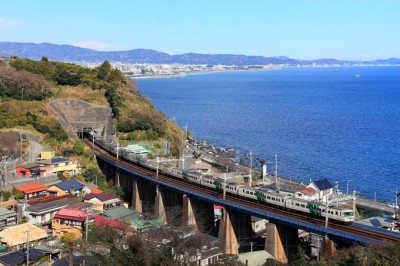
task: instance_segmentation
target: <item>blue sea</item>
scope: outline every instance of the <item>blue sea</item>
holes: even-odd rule
[[[396,189],[400,189],[400,67],[342,67],[340,68],[291,68],[267,71],[224,72],[200,75],[191,75],[180,78],[138,79],[139,91],[151,99],[155,106],[169,117],[174,117],[181,128],[188,126],[196,138],[206,140],[210,143],[225,147],[232,147],[247,153],[251,150],[254,157],[267,160],[268,172],[274,172],[275,153],[278,159],[278,174],[308,183],[312,180],[328,178],[332,184],[339,181],[339,189],[344,192],[355,190],[364,196],[394,203]]]

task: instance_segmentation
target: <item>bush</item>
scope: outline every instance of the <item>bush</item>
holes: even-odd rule
[[[84,151],[85,146],[84,145],[80,140],[76,140],[72,149],[74,153],[78,155],[82,155]]]
[[[0,193],[3,198],[3,201],[8,201],[11,195],[11,193],[7,191],[1,191]]]
[[[14,187],[13,190],[13,194],[15,197],[15,198],[19,199],[23,199],[24,197],[24,193],[22,191],[18,190]]]

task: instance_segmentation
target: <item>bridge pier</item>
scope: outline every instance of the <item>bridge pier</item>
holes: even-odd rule
[[[324,238],[324,240],[322,242],[322,257],[323,255],[326,259],[327,258],[331,256],[337,252],[335,251],[337,251],[335,246],[334,241],[328,238]]]
[[[164,204],[164,199],[162,198],[166,197],[164,195],[165,193],[163,189],[158,185],[156,187],[156,196],[154,210],[154,215],[159,218],[160,218],[163,220],[164,224],[167,224],[168,222]]]
[[[138,182],[134,180],[131,182],[133,183],[132,186],[132,206],[136,212],[138,212],[142,213],[142,202],[140,197],[139,190]]]
[[[270,254],[278,261],[282,263],[288,263],[289,255],[296,251],[297,247],[299,243],[298,233],[298,229],[276,224],[271,223],[267,223],[266,227],[267,233],[265,243],[265,250]]]
[[[232,255],[239,254],[239,252],[245,252],[250,250],[250,245],[247,240],[254,235],[254,233],[251,227],[251,216],[246,214],[241,213],[230,210],[224,207],[222,210],[220,223],[219,228],[218,236],[222,242],[222,248],[226,254],[230,254]],[[240,246],[239,243],[243,243]]]
[[[115,186],[120,187],[120,169],[118,168],[115,169],[114,182]]]
[[[188,197],[188,196],[184,194],[183,196],[182,213],[182,224],[183,226],[187,226],[195,229],[195,231],[199,231],[198,230],[196,219],[192,205],[192,199]]]
[[[182,207],[182,225],[186,227],[192,227],[195,231],[199,232],[208,233],[206,234],[216,235],[216,231],[214,217],[214,204],[198,200],[190,197],[184,194],[182,200],[183,198]]]

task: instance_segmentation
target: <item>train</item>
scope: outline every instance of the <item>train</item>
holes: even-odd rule
[[[291,211],[304,213],[314,217],[325,218],[328,216],[329,220],[341,224],[349,225],[354,221],[355,217],[354,210],[341,206],[330,206],[323,202],[319,201],[310,201],[290,195],[281,194],[276,191],[264,186],[248,186],[239,184],[217,177],[188,170],[181,169],[177,167],[172,167],[159,161],[150,160],[145,157],[140,155],[136,155],[107,142],[103,139],[99,139],[94,141],[99,147],[115,156],[117,155],[121,159],[159,173],[165,175],[204,187],[223,193],[224,189],[227,194],[234,196],[239,197],[258,202],[279,208],[283,208]]]

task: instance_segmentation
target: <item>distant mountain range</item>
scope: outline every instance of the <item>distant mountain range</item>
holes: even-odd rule
[[[190,64],[203,64],[214,65],[218,64],[229,65],[255,65],[278,64],[301,65],[323,64],[334,65],[357,65],[361,64],[372,65],[400,65],[400,58],[381,59],[372,61],[359,61],[339,60],[331,58],[327,58],[314,60],[308,60],[294,59],[283,56],[272,57],[239,55],[229,54],[205,54],[189,53],[173,55],[149,49],[137,49],[125,51],[100,51],[68,45],[62,45],[46,43],[35,44],[33,43],[9,42],[0,42],[0,56],[17,56],[21,58],[27,58],[39,60],[44,56],[53,61],[75,62],[79,63],[86,62],[102,62],[106,60],[111,62],[134,63],[173,64],[171,63]]]

